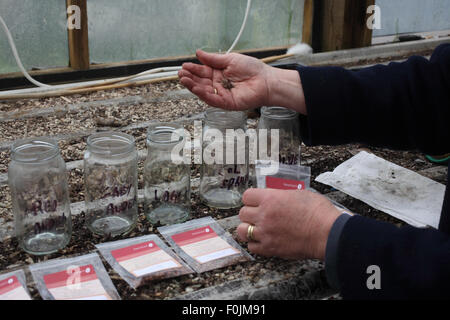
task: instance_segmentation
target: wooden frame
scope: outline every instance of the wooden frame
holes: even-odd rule
[[[375,4],[375,0],[314,0],[314,19],[313,41],[315,51],[331,51],[370,46],[372,38],[372,30],[367,27],[366,23],[369,15],[366,13],[368,6]]]
[[[373,4],[375,0],[305,0],[304,5],[303,18],[302,41],[311,45],[315,52],[369,46],[371,42],[372,32],[365,27],[366,16],[365,11],[368,5]],[[81,29],[68,30],[69,66],[64,68],[55,68],[31,71],[31,75],[40,81],[49,83],[75,81],[80,78],[93,79],[104,77],[112,77],[128,75],[146,70],[149,66],[156,67],[170,66],[185,61],[194,61],[195,57],[191,56],[175,57],[167,57],[154,59],[90,65],[87,2],[87,0],[66,0],[66,8],[72,5],[80,7]],[[15,73],[0,74],[0,87],[7,88],[29,85],[20,72]],[[275,55],[285,54],[286,47],[276,47],[259,50],[246,50],[241,52],[260,58]],[[73,14],[69,12],[67,16]]]

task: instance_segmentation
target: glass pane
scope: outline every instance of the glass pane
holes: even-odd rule
[[[243,0],[135,0],[131,1],[115,0],[90,0],[88,4],[89,26],[89,40],[91,62],[99,63],[146,59],[194,54],[197,48],[202,48],[209,51],[226,51],[231,45],[238,33],[244,17],[247,1]],[[253,2],[247,26],[236,49],[249,49],[291,45],[301,40],[304,0],[258,0]]]
[[[45,68],[59,66],[68,66],[69,62],[68,51],[68,38],[66,24],[66,10],[65,1],[59,0],[0,0],[0,14],[3,18],[9,29],[15,42],[20,57],[24,66],[28,70],[35,68]],[[0,27],[0,73],[14,72],[19,71],[11,50],[5,33]]]
[[[422,32],[444,30],[450,29],[450,1],[446,0],[429,0],[425,1],[421,0],[376,0],[376,5],[380,6],[381,16],[381,30],[373,30],[373,35],[377,36],[394,35],[404,33]]]

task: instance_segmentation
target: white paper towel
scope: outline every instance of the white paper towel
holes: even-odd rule
[[[317,177],[316,181],[330,186],[364,202],[373,207],[416,227],[424,227],[429,226],[438,228],[445,190],[445,186],[421,175],[366,152],[361,152],[340,165],[332,172],[323,173]]]

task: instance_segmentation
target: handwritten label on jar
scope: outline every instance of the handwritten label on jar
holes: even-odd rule
[[[12,276],[0,281],[0,300],[31,300],[31,299],[29,295],[26,291],[22,284],[21,284],[16,276]]]
[[[154,241],[150,241],[138,244],[111,251],[111,254],[121,266],[136,277],[138,277],[164,270],[181,267],[179,263],[163,250],[159,247],[158,247]]]
[[[161,195],[161,191],[159,189],[155,189],[154,192],[154,199],[155,201],[168,202],[175,203],[179,202],[179,201],[187,198],[188,191],[183,192],[174,190],[173,191],[167,190],[165,190]]]
[[[30,214],[37,216],[38,214],[42,214],[54,212],[56,211],[58,204],[57,200],[52,200],[46,199],[48,200],[37,200],[32,202],[31,205],[26,207],[25,212],[27,215]]]
[[[299,162],[299,155],[297,154],[292,154],[284,155],[280,154],[279,157],[279,162],[283,164],[290,165],[297,165]]]
[[[130,192],[132,188],[132,184],[126,184],[128,185],[116,186],[109,188],[111,191],[104,194],[102,198],[103,199],[110,197],[117,198],[115,197],[129,196]]]
[[[111,298],[108,294],[98,278],[94,268],[91,264],[84,266],[76,266],[70,267],[63,271],[46,275],[44,277],[44,281],[47,288],[56,300],[110,300]]]
[[[237,249],[233,247],[227,242],[217,235],[210,226],[204,227],[173,235],[172,238],[176,244],[190,256],[200,263],[202,264],[214,260],[241,253]]]
[[[129,210],[133,208],[135,202],[134,199],[131,199],[122,201],[118,204],[113,202],[108,203],[106,207],[106,215],[118,215]],[[111,198],[117,198],[127,196],[129,196],[132,189],[132,184],[125,184],[127,185],[116,186],[109,188],[110,191],[104,194],[102,199]]]
[[[235,167],[226,169],[226,171],[227,179],[223,179],[221,184],[221,188],[225,188],[229,190],[234,187],[238,187],[243,184],[245,184],[248,180],[248,175],[242,176],[240,171],[237,165],[233,165]],[[230,177],[229,178],[230,174],[235,176]]]

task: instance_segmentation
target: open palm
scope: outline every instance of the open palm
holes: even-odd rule
[[[263,106],[268,101],[269,93],[269,87],[266,80],[269,78],[270,68],[258,59],[243,55],[233,53],[224,55],[220,54],[212,54],[197,50],[197,56],[202,65],[191,63],[187,63],[183,64],[183,69],[179,71],[180,82],[187,88],[205,102],[211,106],[231,110],[245,110]]]

